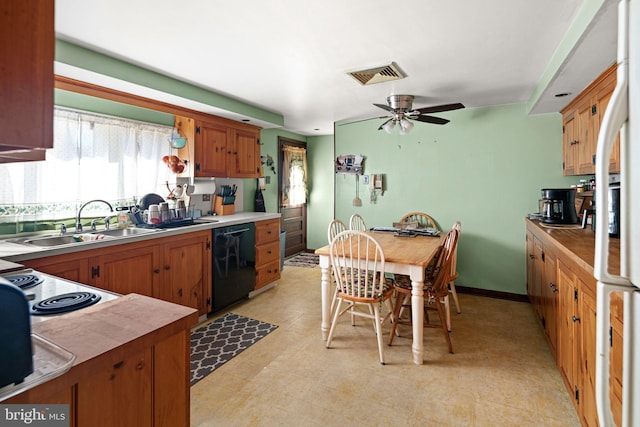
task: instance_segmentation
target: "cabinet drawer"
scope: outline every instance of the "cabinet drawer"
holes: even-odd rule
[[[280,278],[280,264],[279,260],[265,265],[261,267],[256,267],[256,289],[258,289],[265,285],[270,283]]]
[[[280,259],[280,245],[278,241],[274,242],[256,246],[256,258],[255,263],[258,268],[266,264]]]
[[[257,245],[269,242],[275,241],[279,241],[280,221],[278,218],[273,220],[261,221],[255,223],[256,229],[255,244]]]

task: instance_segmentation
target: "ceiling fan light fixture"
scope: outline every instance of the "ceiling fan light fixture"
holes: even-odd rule
[[[396,124],[396,120],[394,119],[389,121],[382,126],[382,129],[389,134],[391,134],[392,131]]]
[[[399,126],[400,128],[399,133],[402,135],[409,133],[412,129],[414,125],[414,124],[405,118],[404,118],[400,120]]]

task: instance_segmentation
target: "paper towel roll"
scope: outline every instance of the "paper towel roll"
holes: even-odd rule
[[[194,189],[193,194],[214,194],[216,189],[216,186],[215,181],[211,180],[212,181],[198,181],[194,182]]]

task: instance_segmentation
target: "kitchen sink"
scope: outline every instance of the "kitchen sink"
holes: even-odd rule
[[[110,240],[115,238],[128,237],[157,232],[159,230],[153,229],[131,228],[124,228],[120,229],[116,229],[96,231],[89,233],[85,233],[61,235],[34,236],[6,240],[9,242],[22,244],[39,247],[52,247],[82,243],[99,242],[106,239]]]
[[[116,229],[113,229],[94,232],[91,234],[100,234],[106,236],[117,237],[121,237],[134,236],[144,234],[153,233],[158,231],[157,229],[141,228],[120,228]]]
[[[66,235],[62,236],[58,235],[56,236],[51,236],[28,238],[12,239],[11,242],[18,243],[26,244],[36,246],[47,247],[63,245],[80,242],[70,235]]]

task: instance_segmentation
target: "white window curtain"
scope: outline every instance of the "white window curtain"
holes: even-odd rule
[[[162,156],[172,152],[168,143],[173,127],[163,126],[59,108],[54,109],[54,148],[47,151],[46,161],[18,163],[0,165],[0,205],[17,204],[58,203],[65,201],[85,201],[98,198],[110,201],[135,198],[150,192],[157,192],[166,181],[171,179],[170,172],[161,160]]]
[[[284,159],[283,164],[283,177],[284,187],[282,197],[282,206],[293,206],[306,203],[307,191],[306,179],[307,175],[306,148],[290,146],[283,146]]]

